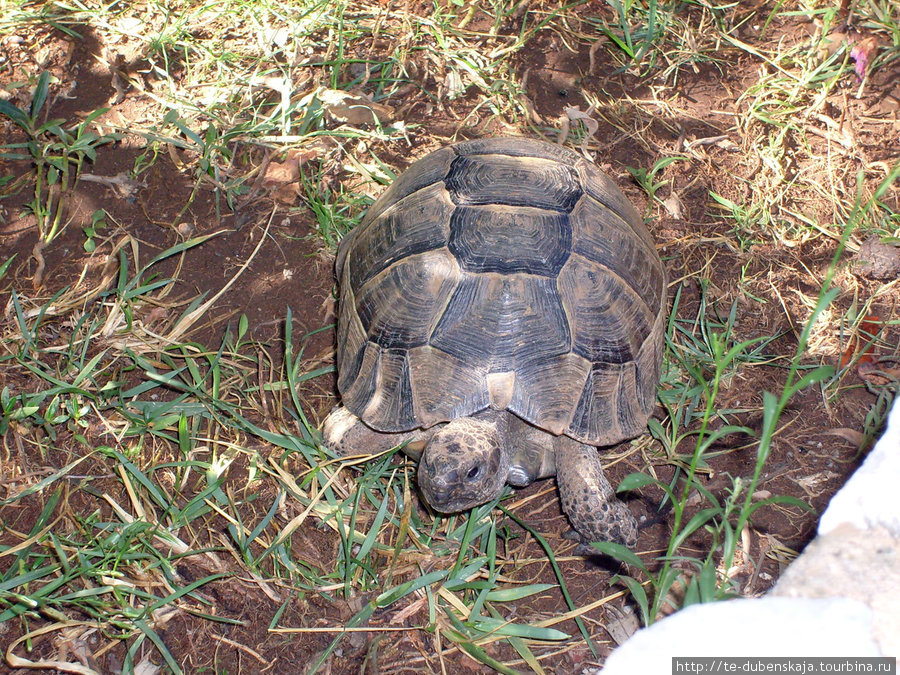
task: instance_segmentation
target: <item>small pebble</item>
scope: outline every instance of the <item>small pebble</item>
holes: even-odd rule
[[[859,276],[877,280],[887,281],[896,279],[900,274],[900,247],[882,241],[880,237],[873,235],[861,244],[853,262],[853,272]]]

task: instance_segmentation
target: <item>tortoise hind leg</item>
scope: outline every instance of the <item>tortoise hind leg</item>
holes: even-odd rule
[[[564,436],[554,438],[554,445],[557,468],[557,481],[563,508],[583,544],[598,541],[612,541],[633,548],[637,542],[637,520],[625,504],[616,498],[613,488],[604,474],[597,449]]]

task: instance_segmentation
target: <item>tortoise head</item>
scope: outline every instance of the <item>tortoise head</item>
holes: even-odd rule
[[[496,425],[490,422],[469,418],[461,418],[452,421],[433,435],[425,447],[417,473],[419,487],[425,499],[434,510],[443,513],[456,513],[486,503],[499,495],[504,487],[509,469],[510,458]]]

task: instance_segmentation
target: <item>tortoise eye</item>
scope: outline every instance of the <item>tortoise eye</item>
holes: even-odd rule
[[[469,480],[474,480],[480,476],[482,472],[482,467],[479,465],[474,466],[467,472],[466,477]]]

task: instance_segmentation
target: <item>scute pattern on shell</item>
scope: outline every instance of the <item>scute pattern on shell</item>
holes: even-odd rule
[[[633,206],[609,178],[577,154],[554,144],[517,138],[473,140],[440,150],[416,162],[373,204],[362,224],[342,241],[336,263],[341,292],[338,325],[338,385],[345,406],[377,431],[401,432],[475,414],[490,405],[489,375],[515,373],[507,410],[543,429],[596,445],[611,444],[639,433],[652,410],[662,354],[667,277],[650,235]]]

